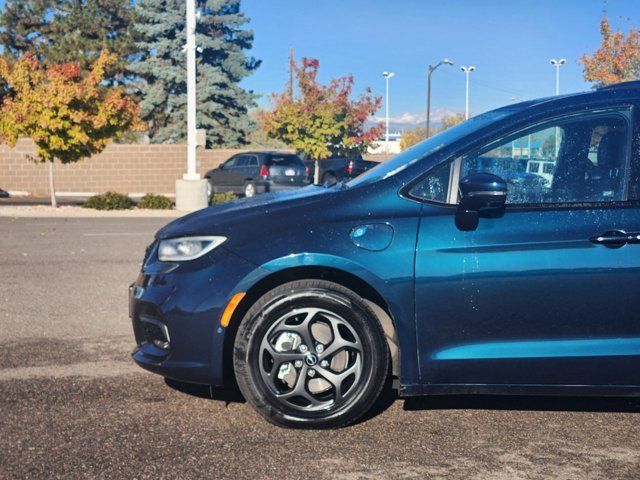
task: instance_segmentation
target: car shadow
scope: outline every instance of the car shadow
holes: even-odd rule
[[[404,398],[404,409],[409,411],[424,410],[454,410],[458,409],[483,410],[507,410],[540,411],[589,412],[603,412],[640,413],[640,399],[627,397],[596,397],[554,396],[527,396],[495,395],[441,395],[436,396],[416,397]]]
[[[398,396],[396,389],[392,388],[391,381],[388,381],[375,404],[356,424],[365,422],[380,415],[389,408],[398,400],[403,401],[403,409],[407,411],[434,410],[496,410],[529,411],[586,412],[621,413],[640,413],[640,398],[622,397],[533,396],[511,395],[440,395],[402,398]],[[191,396],[225,402],[225,404],[246,402],[237,386],[222,388],[176,381],[171,379],[165,379],[165,383],[172,389]]]
[[[237,387],[233,386],[225,388],[220,388],[206,385],[194,384],[185,382],[181,382],[176,380],[165,378],[165,383],[171,388],[180,392],[196,397],[210,399],[227,403],[245,403],[246,401],[240,392]]]

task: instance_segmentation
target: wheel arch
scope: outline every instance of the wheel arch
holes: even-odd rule
[[[377,290],[368,282],[354,274],[334,267],[322,266],[296,266],[275,271],[260,279],[247,289],[246,294],[233,313],[225,336],[223,357],[224,371],[230,378],[225,379],[225,383],[235,381],[232,365],[233,348],[239,324],[246,313],[258,299],[269,291],[281,285],[292,281],[309,279],[324,280],[335,283],[350,289],[363,298],[370,307],[378,319],[384,331],[389,349],[391,361],[391,372],[394,377],[399,378],[400,374],[400,347],[398,339],[396,322],[387,303]]]

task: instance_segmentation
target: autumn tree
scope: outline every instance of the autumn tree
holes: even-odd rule
[[[13,62],[0,57],[0,78],[6,82],[8,90],[0,105],[0,139],[13,147],[20,137],[31,137],[36,145],[36,161],[49,163],[49,178],[52,206],[56,207],[53,163],[56,159],[64,164],[74,162],[102,151],[110,140],[134,129],[140,129],[138,106],[127,95],[123,87],[109,87],[104,84],[105,72],[118,60],[114,54],[103,51],[88,71],[83,70],[78,63],[49,64],[41,62],[31,53]]]
[[[603,18],[600,25],[600,30],[602,39],[600,47],[591,55],[585,55],[580,58],[584,68],[584,77],[586,81],[593,82],[598,86],[640,79],[640,31],[632,27],[627,35],[620,31],[612,32],[611,26],[607,18]]]
[[[422,127],[417,128],[406,132],[401,136],[401,149],[405,150],[418,143],[426,139],[426,128]],[[452,127],[464,121],[465,119],[465,115],[461,113],[452,113],[441,118],[440,125],[435,129],[434,133],[439,133]]]
[[[293,65],[297,80],[297,95],[292,96],[288,88],[281,93],[272,95],[273,109],[262,113],[260,119],[267,138],[280,140],[292,148],[310,158],[318,160],[339,154],[347,155],[365,152],[368,146],[382,134],[382,124],[367,128],[366,122],[380,107],[381,97],[374,96],[369,87],[356,99],[351,99],[355,78],[351,75],[331,80],[328,85],[321,84],[318,79],[319,61],[315,59],[303,58],[300,64]],[[316,181],[319,166],[316,161]]]

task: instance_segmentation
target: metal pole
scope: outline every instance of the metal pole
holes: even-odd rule
[[[465,71],[466,75],[466,98],[465,115],[465,119],[468,120],[469,116],[469,82],[470,72],[468,69]]]
[[[556,95],[559,95],[560,89],[560,78],[559,74],[560,70],[560,63],[556,64]]]
[[[431,76],[435,68],[429,65],[428,75],[427,90],[427,97],[426,120],[426,138],[429,138],[430,134],[430,107],[431,85]]]
[[[188,146],[187,159],[187,173],[182,177],[186,180],[196,180],[200,179],[200,175],[196,172],[196,155],[197,143],[196,120],[196,0],[186,0],[187,16],[186,20],[187,36],[186,50],[187,58],[187,121],[188,135],[187,142]]]
[[[390,79],[389,75],[385,75],[386,85],[386,128],[385,141],[386,145],[385,146],[387,150],[388,148],[389,136],[389,79]]]

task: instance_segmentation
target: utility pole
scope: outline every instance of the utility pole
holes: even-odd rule
[[[461,69],[466,75],[466,100],[465,115],[465,119],[468,120],[469,116],[469,83],[470,73],[476,70],[474,66],[470,66],[468,67],[462,66]]]
[[[197,86],[196,79],[196,25],[197,21],[196,8],[196,0],[186,0],[186,36],[187,42],[183,49],[186,54],[187,66],[186,76],[187,84],[187,170],[182,179],[176,180],[176,210],[192,211],[204,208],[208,205],[207,190],[206,186],[207,180],[202,180],[197,171],[197,149],[196,90]]]
[[[434,71],[439,67],[444,64],[452,66],[453,62],[446,58],[434,66],[430,65],[428,66],[428,70],[427,93],[427,97],[426,120],[426,138],[429,138],[430,134],[430,109],[431,87],[431,77]]]

